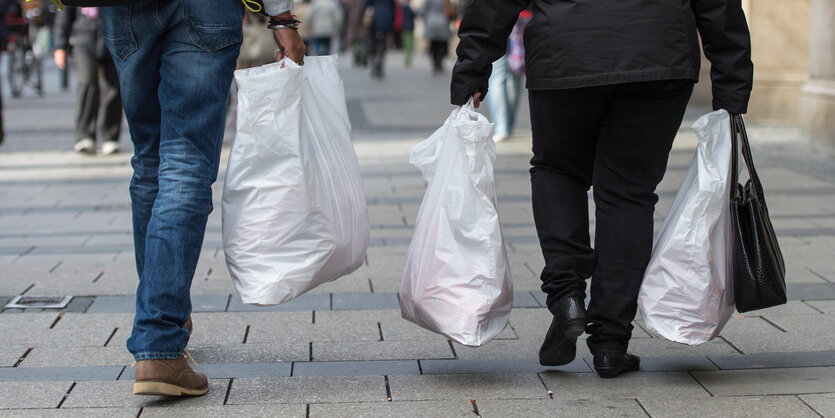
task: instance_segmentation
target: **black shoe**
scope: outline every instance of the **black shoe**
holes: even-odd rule
[[[607,356],[595,356],[593,362],[596,371],[601,378],[614,378],[626,372],[635,371],[639,370],[640,363],[640,359],[638,356],[628,353],[627,353],[621,357]]]
[[[540,364],[544,366],[560,366],[572,362],[576,356],[576,339],[585,332],[585,327],[589,321],[587,316],[583,299],[575,296],[571,296],[562,300],[544,340],[539,352]]]

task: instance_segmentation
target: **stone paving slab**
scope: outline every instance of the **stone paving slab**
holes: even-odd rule
[[[538,358],[529,358],[529,359],[465,360],[421,360],[420,362],[423,373],[428,375],[443,374],[502,374],[525,373],[537,373],[549,371],[558,371],[572,373],[592,372],[591,368],[581,359],[577,359],[565,366],[553,367],[540,366]]]
[[[233,363],[211,364],[201,364],[192,367],[205,374],[210,379],[251,378],[290,377],[292,369],[292,364],[288,362],[283,362],[279,363]],[[127,367],[118,380],[128,380],[132,381],[135,377],[133,368]]]
[[[25,353],[29,350],[29,346],[12,346],[2,345],[0,348],[0,367],[11,367],[15,365]]]
[[[835,351],[825,351],[821,352],[768,353],[724,356],[720,355],[709,355],[710,360],[720,368],[725,370],[742,369],[773,368],[810,367],[824,367],[835,366]]]
[[[307,377],[243,379],[235,379],[232,385],[227,404],[232,405],[258,405],[263,404],[356,402],[380,402],[386,400],[386,388],[384,376],[352,376],[350,377]]]
[[[417,375],[421,374],[419,363],[414,360],[382,360],[378,361],[323,361],[301,362],[294,363],[293,368],[293,376],[374,376],[397,375]]]
[[[223,404],[229,382],[226,378],[219,380],[210,380],[210,390],[208,394],[198,397],[169,398],[154,396],[137,396],[132,393],[133,381],[99,382],[78,382],[63,404],[61,408],[93,408],[126,407],[165,406],[206,406]]]
[[[205,407],[181,407],[177,405],[173,405],[168,407],[146,407],[142,409],[141,418],[165,418],[173,416],[180,418],[225,418],[234,416],[238,417],[255,418],[273,418],[277,417],[288,418],[306,418],[306,405],[299,404],[297,405],[250,405],[234,406],[230,405]]]
[[[306,342],[275,342],[260,344],[239,344],[217,345],[210,346],[206,345],[190,345],[189,349],[192,355],[199,364],[210,363],[270,363],[283,362],[306,361],[310,359],[310,344]]]
[[[431,341],[389,341],[367,342],[338,342],[312,343],[312,355],[314,361],[338,361],[371,360],[425,359],[450,359],[455,357],[451,349],[449,343],[443,340],[433,340]]]
[[[758,318],[752,318],[736,319],[729,322],[722,334],[725,338],[746,354],[757,353],[772,353],[816,351],[835,351],[835,335],[832,331],[835,327],[835,315],[820,315],[814,316],[802,315],[800,316],[791,316],[775,317],[769,321]]]
[[[136,418],[140,412],[140,408],[78,408],[76,409],[17,409],[0,411],[0,416],[5,416],[19,418]],[[143,418],[145,414],[143,411]]]
[[[256,312],[279,311],[297,311],[320,310],[331,310],[330,294],[305,294],[282,304],[273,306],[262,306],[248,305],[243,303],[237,294],[233,294],[230,300],[228,307],[228,312]]]
[[[462,418],[471,418],[475,416],[471,403],[465,399],[456,401],[407,401],[360,403],[318,404],[311,404],[309,417],[346,418],[358,417],[371,418],[406,417],[415,418],[457,417]]]
[[[707,399],[695,399],[657,398],[648,394],[639,400],[648,413],[653,417],[686,418],[719,417],[818,417],[815,412],[795,396],[741,397],[715,397]]]
[[[479,399],[477,403],[480,415],[485,418],[498,417],[550,417],[554,416],[571,417],[643,417],[647,416],[639,404],[633,400],[618,400],[594,401],[580,400],[576,401],[542,400],[501,400]]]
[[[0,368],[0,382],[30,382],[61,381],[101,381],[116,380],[123,371],[124,366],[103,366],[99,367],[30,367]]]
[[[826,393],[835,391],[835,367],[822,367],[818,368],[791,368],[697,372],[693,372],[693,376],[714,396],[741,396]]]
[[[685,372],[632,372],[621,376],[616,379],[601,379],[596,374],[586,373],[541,373],[542,378],[548,390],[552,391],[555,399],[564,400],[575,400],[584,399],[588,400],[637,398],[648,393],[661,398],[702,398],[710,396],[691,375]]]
[[[390,293],[383,293],[379,294],[332,294],[333,305],[332,306],[333,310],[360,310],[358,309],[369,310],[400,309],[399,301],[396,294]]]
[[[414,400],[446,400],[469,399],[528,399],[547,398],[547,393],[537,373],[525,373],[523,374],[500,374],[482,375],[466,374],[444,375],[398,376],[389,376],[389,382],[393,401]]]
[[[826,417],[835,417],[835,393],[830,394],[806,395],[800,395],[799,398],[816,411],[819,415]]]
[[[93,303],[87,310],[88,313],[131,313],[135,312],[135,295],[130,295],[126,296],[98,296]],[[225,311],[229,302],[230,295],[214,295],[196,294],[191,296],[192,306],[192,312],[221,312]]]
[[[64,396],[73,384],[72,382],[0,382],[0,409],[18,409],[41,408],[57,408]]]

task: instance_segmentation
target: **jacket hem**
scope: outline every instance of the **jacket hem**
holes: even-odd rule
[[[690,79],[698,82],[699,78],[699,70],[691,67],[686,68],[679,68],[644,70],[596,74],[586,76],[551,78],[537,78],[529,76],[526,83],[527,88],[533,90],[548,90],[567,89],[589,87],[637,82],[679,79]]]

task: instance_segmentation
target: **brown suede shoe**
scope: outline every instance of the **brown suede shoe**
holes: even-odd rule
[[[204,374],[192,369],[186,360],[185,355],[176,359],[164,360],[140,360],[135,363],[135,382],[133,388],[133,393],[139,395],[176,396],[198,396],[206,394],[209,390],[208,379]]]

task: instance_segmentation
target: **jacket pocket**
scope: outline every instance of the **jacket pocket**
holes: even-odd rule
[[[242,30],[243,8],[242,3],[238,0],[214,0],[210,5],[204,0],[180,0],[184,11],[184,17],[189,35],[194,44],[206,52],[213,52],[242,42]]]
[[[103,7],[100,9],[102,14],[102,32],[105,44],[113,57],[123,61],[130,55],[137,50],[138,46],[132,30],[131,19],[131,5],[115,6]]]

